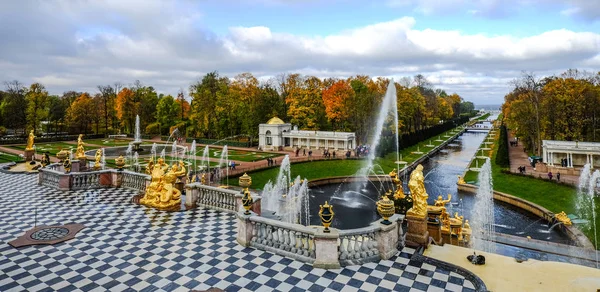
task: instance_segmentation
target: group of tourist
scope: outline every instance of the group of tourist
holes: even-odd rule
[[[569,166],[569,162],[568,158],[563,158],[565,159],[561,159],[561,167],[567,167]]]
[[[328,149],[324,149],[323,152],[323,157],[328,158],[328,159],[332,157],[332,155],[334,159],[336,158],[336,154],[335,150],[331,152],[330,153]]]
[[[266,159],[269,167],[272,166],[276,165],[275,164],[275,160],[272,158],[268,158]]]
[[[355,153],[356,157],[365,156],[369,154],[371,150],[369,144],[365,144],[367,145],[360,145],[355,149]]]
[[[550,172],[552,171],[548,172],[548,176],[549,180],[552,180],[553,176],[552,172]],[[557,181],[560,181],[560,175],[561,177],[560,173],[557,173],[556,176]]]

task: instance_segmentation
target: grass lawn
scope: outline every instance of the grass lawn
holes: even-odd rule
[[[495,163],[497,147],[493,148],[491,160],[493,183],[494,190],[516,196],[539,205],[555,213],[564,211],[568,214],[576,214],[576,189],[571,186],[542,179],[514,174],[503,173],[502,168]],[[596,211],[596,226],[600,227],[600,199],[596,197],[595,201]],[[582,226],[581,230],[586,234],[595,245],[594,231],[588,227]],[[465,181],[477,181],[477,172],[468,171],[465,177]],[[494,140],[496,146],[499,135]],[[479,160],[479,166],[482,165],[483,160]],[[592,221],[591,215],[590,218],[584,218]],[[474,162],[471,167],[474,167]]]
[[[19,156],[14,154],[2,152],[0,152],[0,163],[13,162],[17,162],[22,161],[22,158]]]
[[[129,140],[116,140],[107,138],[99,139],[95,139],[85,140],[85,136],[83,140],[85,144],[91,144],[103,147],[125,146],[126,146],[131,142],[133,141]]]
[[[492,113],[487,113],[483,115],[480,117],[476,119],[478,120],[486,120],[491,114]]]
[[[50,156],[54,156],[63,148],[68,150],[72,148],[74,153],[78,145],[62,142],[50,142],[46,143],[33,144],[36,146],[36,153],[39,154],[43,153],[47,151],[49,152]],[[25,150],[26,145],[16,145],[12,146],[6,146],[14,149],[21,150]],[[84,146],[85,151],[93,149],[98,148],[97,146],[89,145]]]
[[[246,151],[242,150],[228,149],[228,156],[229,160],[234,160],[248,162],[263,160],[267,158],[271,158],[275,157],[282,156],[282,154],[276,153],[256,151]],[[222,153],[222,148],[209,147],[209,157],[214,158],[220,158]],[[204,147],[197,149],[197,156],[202,156],[204,149]]]
[[[351,159],[349,160],[334,160],[294,163],[291,166],[292,177],[295,177],[299,175],[310,180],[335,176],[349,176],[355,174],[360,168],[365,166],[366,160],[359,160]],[[401,156],[400,159],[409,163],[413,162],[435,147],[427,147],[426,145],[430,144],[436,146],[440,145],[443,141],[434,141],[439,138],[445,141],[450,138],[444,136],[452,131],[452,129],[442,134],[400,151]],[[252,189],[262,189],[267,182],[275,179],[279,171],[279,166],[250,173],[253,181]],[[382,158],[376,158],[374,164],[379,165],[381,168],[375,166],[374,171],[378,174],[386,174],[399,166],[395,162],[397,159],[395,153],[391,153]],[[234,185],[238,184],[237,178],[231,178],[229,184]],[[414,154],[418,150],[424,154]]]

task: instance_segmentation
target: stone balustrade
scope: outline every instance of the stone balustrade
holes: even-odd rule
[[[239,191],[206,185],[202,185],[201,183],[190,183],[185,185],[186,191],[186,206],[191,208],[196,206],[213,209],[226,212],[234,213],[242,210],[242,204],[241,200],[243,196],[240,191]],[[251,194],[255,202],[252,208],[253,212],[260,214],[260,201],[261,197],[255,194]]]
[[[100,187],[100,177],[101,171],[95,171],[93,172],[84,172],[72,173],[70,174],[71,178],[71,185],[70,189],[73,190],[92,189]]]
[[[126,171],[121,172],[114,169],[84,172],[76,172],[64,173],[61,164],[52,164],[45,168],[40,168],[38,174],[38,184],[62,190],[78,190],[111,187],[122,187],[139,191],[144,192],[147,184],[151,181],[149,175]]]
[[[48,169],[40,168],[38,174],[38,184],[57,189],[59,188],[59,184],[61,172],[52,169]]]
[[[122,175],[121,182],[119,186],[128,189],[137,190],[141,192],[145,192],[147,186],[151,180],[151,176],[149,175],[139,173],[125,170],[120,172]],[[116,173],[118,176],[119,172]]]
[[[237,242],[244,246],[252,247],[299,260],[320,268],[333,269],[343,266],[360,264],[377,261],[381,259],[388,259],[394,255],[403,244],[403,235],[401,223],[404,219],[404,215],[395,215],[389,219],[393,223],[385,226],[379,222],[375,222],[364,228],[349,230],[338,230],[332,227],[329,233],[324,233],[322,227],[308,227],[298,224],[292,224],[269,218],[261,217],[254,214],[246,215],[239,211],[237,215],[238,221],[238,229]]]

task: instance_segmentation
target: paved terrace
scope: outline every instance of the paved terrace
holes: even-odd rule
[[[203,209],[171,213],[159,211],[130,203],[132,191],[114,188],[76,191],[59,191],[36,184],[37,176],[32,175],[0,173],[0,281],[0,291],[177,291],[206,290],[213,287],[231,291],[473,291],[475,285],[460,275],[443,268],[426,263],[413,249],[405,248],[389,260],[332,270],[315,269],[310,265],[265,252],[240,246],[236,241],[236,220],[233,214]],[[14,248],[7,243],[33,227],[36,208],[38,226],[73,223],[80,223],[86,226],[74,239],[51,246],[33,246]]]

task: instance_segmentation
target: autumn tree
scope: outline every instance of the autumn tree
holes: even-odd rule
[[[72,132],[87,134],[90,130],[94,117],[92,116],[96,115],[96,109],[94,103],[92,99],[88,93],[83,93],[72,102],[67,110],[66,115],[66,122]]]
[[[339,80],[322,91],[322,98],[325,108],[327,119],[333,124],[333,128],[339,130],[344,130],[343,124],[348,118],[350,114],[350,103],[354,96],[354,90],[348,83],[346,80]]]
[[[114,100],[116,96],[114,89],[111,85],[98,85],[97,87],[100,93],[102,103],[101,110],[102,116],[104,117],[104,121],[105,133],[109,133],[109,127],[112,127],[110,121],[109,123],[109,118],[112,118],[115,114]]]
[[[37,132],[40,127],[40,122],[47,117],[48,113],[47,102],[48,104],[48,93],[43,85],[39,83],[33,83],[30,87],[25,96],[27,103],[27,107],[26,111],[27,117],[27,127],[29,130],[33,130]]]
[[[47,130],[50,132],[58,132],[62,131],[62,125],[65,121],[66,112],[69,107],[68,99],[67,100],[55,95],[50,95],[48,98],[48,106],[49,116],[48,118],[50,123],[49,126],[52,130]],[[51,127],[52,123],[54,125]]]
[[[118,93],[116,101],[116,107],[117,117],[120,121],[123,128],[124,126],[127,132],[132,133],[134,126],[137,109],[138,104],[134,101],[135,94],[130,88],[125,87]]]
[[[229,82],[227,78],[219,76],[218,72],[214,71],[207,74],[200,80],[191,85],[189,91],[192,98],[191,107],[191,112],[190,117],[195,134],[199,134],[204,137],[209,138],[216,137],[217,123],[218,122],[214,111],[215,111],[216,103],[220,96],[226,95],[228,90]]]

